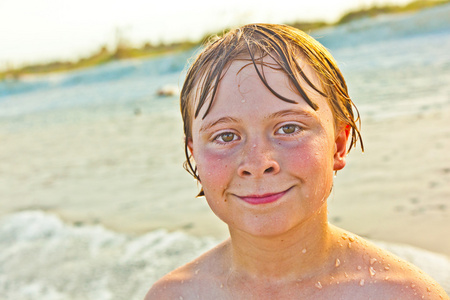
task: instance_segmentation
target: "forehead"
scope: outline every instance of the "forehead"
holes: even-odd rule
[[[314,112],[315,110],[307,104],[295,87],[292,81],[285,72],[274,59],[269,56],[265,56],[264,59],[258,58],[255,63],[250,57],[242,57],[235,59],[224,68],[212,104],[211,99],[213,87],[209,92],[209,94],[196,119],[202,119],[207,116],[204,113],[214,111],[216,106],[221,106],[234,99],[238,98],[243,101],[247,98],[265,98],[269,97],[275,99],[273,106],[295,105],[282,100],[276,94],[288,99]],[[328,101],[316,91],[297,73],[298,82],[311,100],[318,106],[317,112],[329,111]],[[307,62],[300,53],[298,56],[298,62],[305,76],[311,81],[313,85],[320,88],[321,84],[319,77],[311,66]],[[198,97],[195,98],[195,106],[198,105]],[[262,76],[267,84],[266,86],[261,78]],[[210,104],[212,109],[208,110]],[[258,101],[253,104],[257,105]],[[203,86],[199,83],[199,87]]]

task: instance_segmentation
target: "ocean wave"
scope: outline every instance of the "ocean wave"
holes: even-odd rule
[[[141,236],[133,236],[110,231],[100,226],[75,226],[63,223],[58,217],[39,211],[25,211],[3,217],[0,221],[0,293],[3,299],[109,299],[142,299],[152,283],[169,271],[189,261],[217,243],[214,239],[206,237],[193,237],[180,232],[171,233],[164,230],[157,230]]]
[[[3,299],[52,299],[94,299],[98,300],[133,299],[142,299],[152,283],[165,274],[190,260],[212,247],[219,242],[211,237],[193,237],[181,232],[168,232],[164,230],[156,230],[140,236],[133,236],[110,231],[101,226],[78,226],[66,224],[57,216],[39,211],[24,211],[5,216],[0,221],[0,293]],[[413,247],[382,242],[376,242],[376,244],[413,263],[436,279],[449,293],[450,290],[450,261],[448,257]]]

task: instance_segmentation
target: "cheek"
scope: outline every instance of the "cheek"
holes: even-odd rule
[[[221,188],[222,189],[227,186],[227,181],[229,180],[232,167],[230,164],[230,159],[226,156],[216,151],[211,151],[205,150],[198,154],[200,159],[196,160],[198,171],[201,181],[201,183],[205,191],[208,190],[210,191]]]
[[[310,169],[317,170],[318,168],[322,169],[332,165],[333,160],[332,159],[333,156],[327,144],[320,140],[316,139],[309,139],[284,147],[283,156],[288,167],[294,167],[297,169]]]

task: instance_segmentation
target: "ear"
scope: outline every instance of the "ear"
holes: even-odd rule
[[[335,142],[334,165],[334,170],[336,171],[340,170],[344,168],[346,164],[347,147],[347,143],[349,136],[351,128],[350,125],[346,124],[347,125],[340,126],[337,133]]]
[[[186,138],[187,140],[187,146],[191,155],[194,157],[193,144],[192,138]]]

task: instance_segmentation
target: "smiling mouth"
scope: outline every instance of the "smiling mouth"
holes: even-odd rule
[[[271,203],[276,201],[278,200],[288,192],[291,188],[288,189],[282,192],[276,193],[271,193],[262,195],[258,195],[238,196],[238,197],[245,202],[255,205]]]

